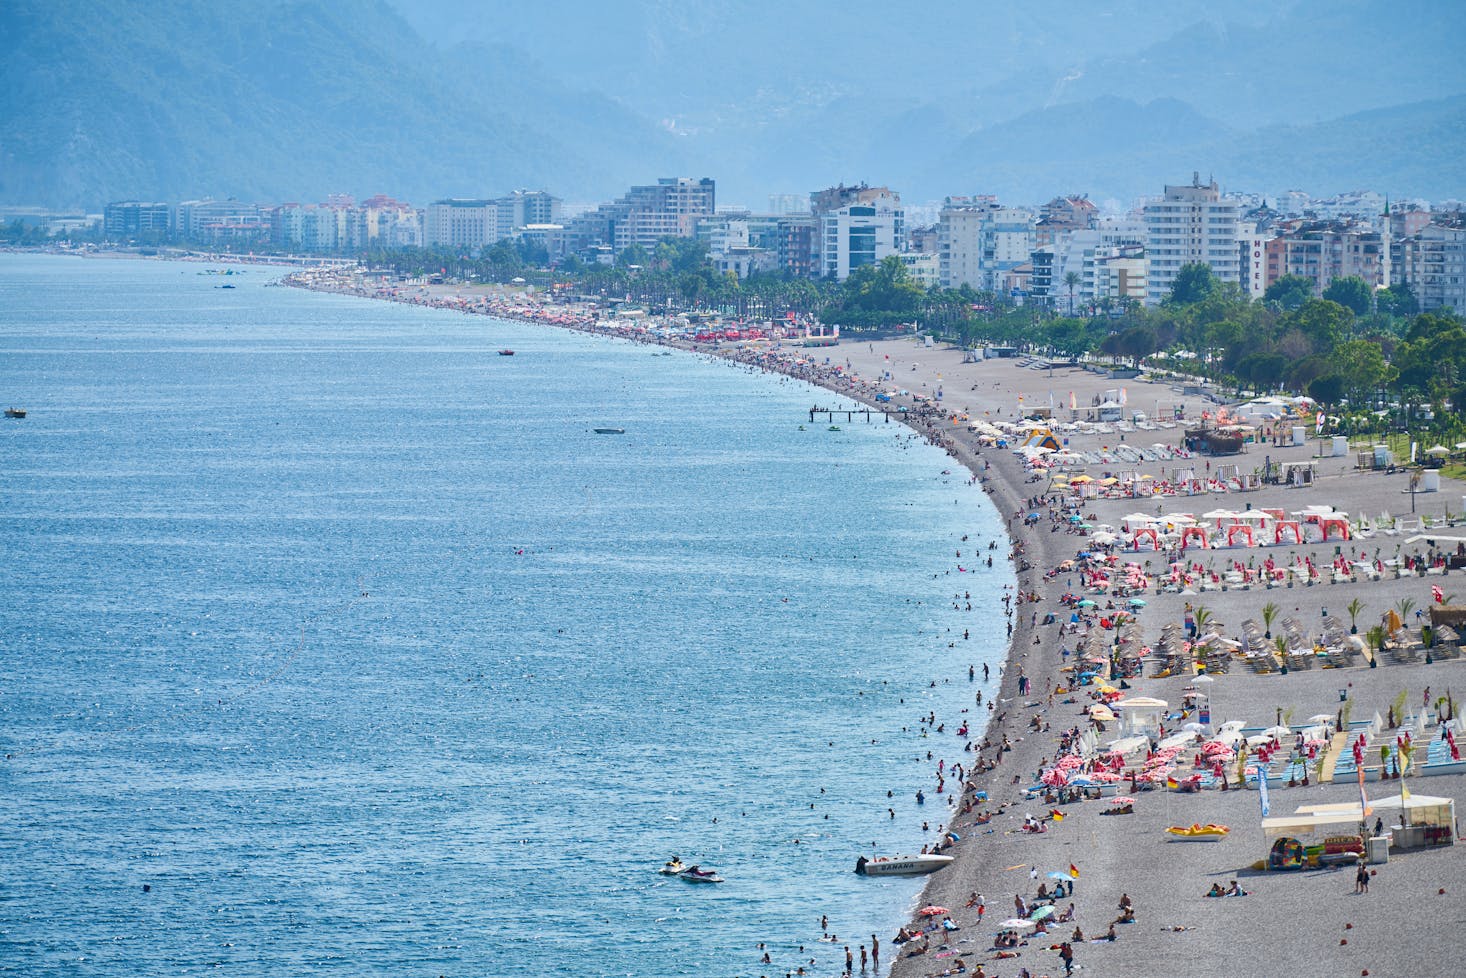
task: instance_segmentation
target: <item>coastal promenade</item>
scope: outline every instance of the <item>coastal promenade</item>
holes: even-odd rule
[[[1446,516],[1462,510],[1462,484],[1443,479],[1440,492],[1410,495],[1404,474],[1354,471],[1352,458],[1317,458],[1319,442],[1290,447],[1256,444],[1225,460],[1248,472],[1262,464],[1311,461],[1317,474],[1307,486],[1270,485],[1235,493],[1207,485],[1202,493],[1112,498],[1078,492],[971,430],[977,423],[1016,422],[1024,404],[1084,404],[1120,385],[1138,411],[1181,402],[1189,418],[1213,406],[1162,383],[1112,380],[1081,369],[1038,370],[1012,359],[966,363],[960,352],[901,341],[847,342],[826,350],[671,344],[808,381],[890,412],[966,465],[1009,523],[1021,597],[1011,609],[1012,645],[990,724],[946,751],[969,769],[960,786],[932,797],[960,840],[946,849],[958,862],[930,878],[922,903],[947,908],[954,931],[917,918],[907,928],[933,928],[921,938],[895,945],[882,935],[882,967],[900,978],[957,973],[1063,975],[1058,944],[1070,941],[1076,968],[1096,975],[1346,975],[1447,974],[1455,968],[1452,934],[1461,917],[1461,846],[1399,853],[1377,868],[1368,893],[1356,895],[1353,868],[1263,873],[1250,868],[1267,855],[1256,790],[1136,790],[1130,814],[1105,816],[1109,800],[1053,805],[1027,791],[1057,756],[1063,731],[1089,731],[1094,686],[1074,688],[1067,655],[1085,635],[1105,636],[1098,612],[1063,630],[1073,615],[1058,599],[1085,583],[1060,569],[1093,543],[1062,516],[1064,500],[1077,501],[1086,526],[1121,526],[1140,507],[1159,515],[1225,508],[1295,512],[1320,504],[1384,526],[1380,515],[1430,517],[1439,537],[1466,536],[1466,528],[1445,528]],[[1155,644],[1168,624],[1179,628],[1189,609],[1206,608],[1222,636],[1233,636],[1269,602],[1310,633],[1357,598],[1361,632],[1404,599],[1428,608],[1434,587],[1466,593],[1462,570],[1429,577],[1402,570],[1415,559],[1430,560],[1432,539],[1381,532],[1369,538],[1251,548],[1189,550],[1179,556],[1186,587],[1158,588],[1177,554],[1116,547],[1117,558],[1148,566],[1145,606],[1134,611],[1142,641]],[[1354,719],[1387,713],[1401,692],[1416,711],[1425,697],[1466,690],[1462,659],[1417,660],[1258,674],[1237,666],[1198,684],[1193,671],[1128,679],[1126,695],[1154,697],[1179,706],[1186,693],[1205,689],[1213,728],[1230,719],[1263,729],[1281,718],[1337,713],[1345,701]],[[653,341],[630,323],[598,321],[592,310],[561,306],[539,308],[444,287],[397,299]],[[992,948],[995,925],[1073,866],[1073,919],[1006,951]],[[1301,805],[1357,802],[1360,788],[1351,780],[1272,789],[1272,815],[1288,814]],[[1120,442],[1177,446],[1182,427],[1152,431],[1072,432],[1066,449],[1102,455]],[[1285,583],[1216,584],[1259,569],[1267,558],[1290,567],[1327,567],[1340,558],[1385,571],[1328,576],[1290,573]],[[1171,456],[1142,462],[1080,467],[1097,482],[1122,469],[1158,480],[1209,460]],[[1210,822],[1230,825],[1229,838],[1212,846],[1169,842],[1165,827]],[[1460,798],[1466,775],[1405,778],[1412,794]],[[358,282],[315,275],[309,287],[370,295]],[[1248,897],[1206,898],[1212,884],[1238,880]],[[1368,784],[1371,800],[1399,792],[1398,781]],[[1125,895],[1133,903],[1135,922],[1113,924]],[[1043,825],[1041,834],[1024,830],[1026,815]]]

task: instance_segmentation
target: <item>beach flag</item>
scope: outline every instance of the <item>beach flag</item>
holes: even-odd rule
[[[1362,818],[1366,818],[1373,812],[1369,804],[1365,788],[1365,774],[1362,766],[1357,766],[1357,777],[1360,793]]]
[[[1069,406],[1071,410],[1077,410],[1077,402],[1075,392],[1071,391],[1069,395]]]
[[[1168,776],[1166,783],[1168,789],[1179,789],[1179,782],[1172,776]]]
[[[1261,814],[1261,818],[1268,818],[1270,810],[1270,802],[1265,768],[1260,765],[1257,768],[1258,786]]]
[[[1077,866],[1071,863],[1069,867],[1069,874],[1072,879],[1077,879],[1081,876]]]
[[[1317,412],[1316,419],[1316,433],[1321,434],[1325,421],[1325,415],[1322,409]]]
[[[1128,402],[1128,392],[1126,387],[1121,387],[1119,394],[1119,404],[1124,407]]]
[[[1442,589],[1439,585],[1433,585],[1431,589],[1433,600],[1439,604],[1444,602],[1444,595]]]
[[[1405,785],[1402,776],[1401,783],[1401,798],[1403,802],[1407,802],[1411,799],[1411,794]]]
[[[1050,816],[1054,822],[1062,822],[1065,817],[1063,813],[1056,809],[1050,810]]]

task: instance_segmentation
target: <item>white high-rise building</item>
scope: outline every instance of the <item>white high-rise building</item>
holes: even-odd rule
[[[423,221],[423,236],[426,247],[441,247],[478,249],[495,243],[500,237],[498,207],[494,201],[485,199],[446,199],[432,202],[425,210]]]
[[[1195,173],[1192,185],[1166,186],[1164,196],[1145,205],[1146,251],[1149,265],[1147,287],[1149,304],[1158,304],[1168,296],[1181,266],[1192,263],[1209,264],[1215,277],[1224,282],[1240,283],[1240,237],[1241,203],[1221,198],[1216,181],[1202,185]]]
[[[904,240],[904,213],[899,196],[886,187],[835,187],[811,195],[811,210],[816,220],[812,245],[815,252],[813,265],[816,274],[843,281],[857,268],[878,263],[887,256],[901,253]]]

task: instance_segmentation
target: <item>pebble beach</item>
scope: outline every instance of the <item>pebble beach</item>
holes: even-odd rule
[[[1366,633],[1404,600],[1423,612],[1440,596],[1466,595],[1466,570],[1446,568],[1442,558],[1466,538],[1466,484],[1442,478],[1439,491],[1411,493],[1406,473],[1359,470],[1354,452],[1335,457],[1319,438],[1288,446],[1261,433],[1240,454],[1214,458],[1182,450],[1184,430],[1217,405],[1162,378],[1115,379],[1097,370],[1014,358],[971,361],[960,351],[899,339],[807,349],[787,344],[702,344],[650,333],[646,324],[603,319],[592,309],[455,286],[390,291],[348,271],[302,273],[286,281],[302,287],[440,306],[662,343],[803,379],[869,405],[947,449],[1008,521],[1019,590],[1009,608],[1011,652],[986,726],[956,737],[957,718],[933,718],[934,763],[961,764],[960,778],[934,769],[926,807],[957,839],[942,849],[957,860],[929,878],[920,906],[947,911],[892,923],[871,975],[1065,975],[1059,944],[1069,942],[1074,970],[1096,975],[1447,975],[1458,969],[1450,933],[1466,913],[1459,881],[1465,858],[1459,845],[1390,851],[1389,862],[1372,866],[1368,893],[1356,893],[1354,865],[1280,872],[1252,868],[1268,855],[1256,789],[1183,792],[1122,777],[1120,793],[1135,799],[1127,814],[1101,815],[1116,806],[1109,797],[1054,803],[1033,790],[1060,753],[1063,733],[1090,733],[1103,744],[1119,734],[1097,729],[1089,714],[1107,677],[1076,685],[1078,649],[1109,648],[1123,631],[1142,665],[1124,679],[1124,696],[1158,698],[1177,711],[1191,694],[1204,693],[1213,730],[1232,720],[1251,730],[1325,714],[1357,720],[1388,715],[1402,692],[1411,718],[1438,696],[1466,694],[1461,656],[1421,654],[1418,621],[1402,620],[1397,651],[1307,656],[1263,669],[1246,632],[1270,603],[1306,645],[1325,646],[1330,625]],[[1273,523],[1306,522],[1310,507],[1327,508],[1349,523],[1349,539],[1303,532],[1273,541],[1263,522],[1257,535],[1267,546],[1153,546],[1136,536],[1137,517],[1189,516],[1218,539],[1241,518],[1203,518],[1205,511],[1274,512]],[[1023,437],[993,438],[995,426],[1011,426],[1035,405],[1052,406],[1054,434],[1080,461],[1060,468],[1014,453]],[[994,947],[997,926],[1053,882],[1052,873],[1073,889],[1054,906],[1067,919],[1009,949]],[[1168,668],[1156,650],[1201,608],[1223,654],[1199,684],[1195,668]],[[1113,565],[1132,564],[1141,607],[1092,588],[1082,558],[1099,532],[1114,533]],[[1300,806],[1358,802],[1361,789],[1352,776],[1270,788],[1271,815],[1288,815]],[[1267,464],[1311,463],[1308,483],[1230,484],[1214,466],[1257,472]],[[1148,426],[1073,424],[1118,387]],[[1412,795],[1460,798],[1466,774],[1419,775],[1417,766],[1403,780]],[[1218,822],[1231,830],[1218,844],[1174,842],[1165,829]],[[1235,880],[1248,896],[1209,899],[1208,888]],[[1371,800],[1400,792],[1398,780],[1367,783]],[[1335,721],[1323,751],[1337,756],[1346,740]],[[1133,922],[1120,922],[1122,896],[1133,906]],[[954,682],[968,667],[960,655],[951,663]],[[1121,445],[1150,449],[1144,457],[1115,451]],[[896,944],[896,928],[921,935]],[[1370,738],[1388,742],[1394,731],[1380,728]]]

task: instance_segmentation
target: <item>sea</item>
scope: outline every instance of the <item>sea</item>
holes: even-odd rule
[[[742,976],[840,973],[845,953],[879,934],[886,967],[893,933],[920,895],[921,880],[857,877],[857,856],[911,852],[936,839],[948,809],[935,793],[936,763],[966,760],[956,726],[981,721],[1005,651],[1000,595],[1011,580],[999,516],[953,461],[896,423],[810,423],[808,408],[849,403],[793,380],[627,342],[453,312],[272,286],[281,269],[142,260],[0,254],[0,403],[28,411],[0,427],[0,975]],[[701,886],[656,873],[670,856],[717,870],[726,882]]]

